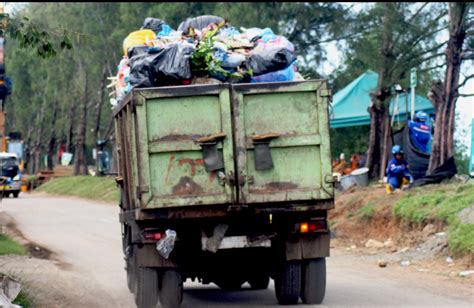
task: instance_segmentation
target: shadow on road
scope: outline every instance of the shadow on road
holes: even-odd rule
[[[183,308],[190,307],[203,307],[216,306],[214,307],[249,306],[261,307],[268,306],[273,306],[278,305],[275,296],[274,291],[270,289],[264,290],[251,290],[245,287],[238,291],[224,291],[215,286],[211,285],[212,286],[200,286],[184,287],[184,300],[182,306]]]

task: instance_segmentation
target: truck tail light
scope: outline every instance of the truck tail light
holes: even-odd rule
[[[308,233],[309,231],[309,227],[308,223],[301,223],[300,226],[300,233]]]
[[[296,231],[297,229],[299,233],[305,234],[303,233],[322,232],[326,232],[327,230],[327,225],[325,219],[320,219],[322,220],[313,220],[308,222],[304,222],[297,224],[297,226]]]
[[[143,237],[145,241],[150,242],[148,241],[154,242],[158,241],[162,238],[164,237],[164,232],[160,232],[155,229],[144,229],[142,232]]]

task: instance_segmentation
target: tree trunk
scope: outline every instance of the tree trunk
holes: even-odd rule
[[[72,153],[73,151],[73,146],[74,130],[75,126],[76,108],[77,108],[75,103],[73,103],[69,111],[69,128],[68,126],[66,145],[65,147],[67,152]]]
[[[33,162],[32,171],[34,174],[38,172],[41,168],[41,157],[42,143],[41,145],[42,140],[44,116],[44,112],[46,105],[46,100],[43,100],[40,111],[37,118],[37,123],[35,131],[36,138],[33,149]]]
[[[428,169],[428,174],[432,173],[434,169],[443,164],[446,160],[454,155],[455,108],[458,95],[459,77],[461,69],[463,46],[466,36],[466,19],[469,8],[469,4],[465,2],[451,2],[449,5],[449,38],[446,50],[446,60],[447,64],[444,83],[438,83],[432,87],[431,91],[432,95],[432,100],[435,105],[436,110],[435,133],[432,148],[432,152]]]
[[[372,177],[379,177],[379,179],[383,179],[388,156],[388,146],[391,132],[390,127],[389,107],[390,101],[390,88],[387,86],[392,79],[390,75],[393,74],[393,67],[395,60],[393,53],[393,29],[392,14],[395,9],[396,3],[383,3],[385,12],[382,20],[383,34],[382,44],[380,50],[382,57],[382,65],[379,69],[379,76],[376,93],[371,93],[371,99],[372,103],[368,110],[371,117],[370,133],[369,138],[369,147],[367,155],[367,163],[366,165],[369,169]]]
[[[75,154],[74,175],[87,175],[87,164],[85,144],[86,144],[87,117],[88,84],[87,71],[84,74],[84,92],[82,101],[81,106],[79,123],[77,128],[75,148]],[[79,71],[83,70],[82,59],[79,62]]]
[[[51,123],[51,132],[50,139],[48,144],[47,163],[48,170],[53,170],[54,166],[53,163],[54,159],[53,159],[56,143],[56,128],[55,126],[57,117],[58,107],[58,103],[59,102],[55,101],[53,103],[53,107]]]

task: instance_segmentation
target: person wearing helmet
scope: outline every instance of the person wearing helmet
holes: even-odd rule
[[[410,137],[413,143],[418,150],[424,153],[429,154],[431,153],[432,135],[432,131],[429,117],[426,112],[422,111],[417,111],[414,121],[408,121],[409,125],[410,133]]]
[[[402,148],[398,145],[394,145],[392,149],[392,153],[394,157],[389,163],[386,170],[387,175],[387,179],[386,192],[391,193],[397,189],[402,188],[402,186],[407,184],[411,182],[411,176],[409,172],[408,163],[403,157],[404,155]]]

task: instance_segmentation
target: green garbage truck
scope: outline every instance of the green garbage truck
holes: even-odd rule
[[[329,255],[330,239],[327,211],[334,208],[334,181],[331,164],[328,111],[330,92],[324,80],[248,84],[192,85],[134,89],[114,109],[118,171],[116,181],[121,191],[119,220],[121,224],[127,283],[138,307],[155,307],[158,302],[164,307],[179,307],[183,298],[183,283],[188,279],[206,284],[213,283],[225,290],[239,290],[247,281],[251,289],[267,289],[271,277],[275,282],[276,301],[280,304],[316,304],[323,302],[326,285],[326,259]]]

